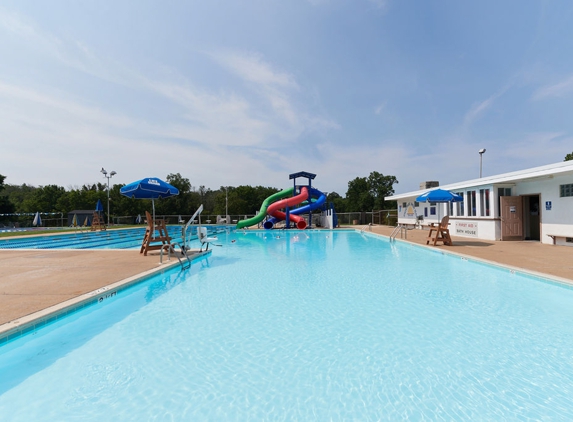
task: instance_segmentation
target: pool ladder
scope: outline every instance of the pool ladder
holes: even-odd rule
[[[397,224],[397,225],[392,232],[389,239],[391,241],[395,240],[399,233],[401,238],[407,239],[407,231],[408,231],[407,227],[402,225],[403,224]]]
[[[361,233],[367,231],[365,230],[369,229],[367,230],[371,232],[372,230],[372,223],[368,223],[370,224],[363,226],[361,230],[360,231]]]
[[[168,248],[168,260],[172,259],[171,258],[171,252],[177,258],[180,264],[182,270],[189,269],[191,265],[191,261],[186,253],[186,249],[176,242],[172,242]],[[183,255],[186,259],[186,264],[182,261],[178,254],[175,253],[175,246],[178,246],[180,249],[182,257]],[[160,263],[163,264],[163,258],[164,248],[161,248],[160,255]]]

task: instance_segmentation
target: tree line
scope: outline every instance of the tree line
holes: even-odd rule
[[[229,215],[256,215],[266,197],[281,190],[273,187],[251,186],[221,187],[215,191],[204,186],[194,187],[190,181],[178,173],[167,175],[165,180],[179,190],[179,195],[155,201],[156,215],[191,215],[202,203],[204,207],[203,215],[225,215],[227,209]],[[0,222],[12,222],[17,221],[15,214],[48,213],[60,213],[64,215],[75,210],[94,210],[98,199],[104,204],[104,214],[107,214],[107,184],[97,183],[69,189],[55,185],[38,186],[4,184],[6,176],[0,175]],[[344,198],[336,192],[327,192],[327,203],[332,204],[337,212],[360,212],[395,208],[395,202],[391,203],[384,201],[384,197],[394,193],[394,184],[398,183],[396,176],[386,176],[373,170],[368,177],[358,177],[348,182],[348,188]],[[110,214],[117,217],[143,215],[146,210],[150,211],[150,200],[138,200],[126,197],[119,193],[124,184],[115,184],[109,188]]]

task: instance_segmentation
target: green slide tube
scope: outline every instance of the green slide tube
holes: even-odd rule
[[[294,191],[294,187],[292,187],[276,193],[270,196],[264,200],[262,204],[258,214],[250,219],[240,220],[237,224],[236,228],[239,229],[250,226],[255,225],[261,222],[266,217],[267,213],[267,209],[269,205],[276,201],[292,195]]]

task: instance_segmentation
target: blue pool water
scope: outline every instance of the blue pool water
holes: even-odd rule
[[[26,236],[24,237],[0,239],[0,249],[125,249],[140,248],[145,232],[145,228],[137,228],[102,231],[78,231],[70,233],[51,235]],[[174,242],[182,243],[182,230],[181,226],[167,226],[168,232]],[[209,235],[220,232],[224,230],[224,226],[207,226]],[[191,228],[195,230],[195,225]],[[196,238],[196,233],[192,237]]]
[[[194,420],[523,420],[572,420],[573,412],[573,289],[421,248],[355,232],[295,231],[251,232],[219,234],[220,244],[209,257],[195,262],[188,271],[171,270],[45,328],[0,347],[0,416],[9,421]]]

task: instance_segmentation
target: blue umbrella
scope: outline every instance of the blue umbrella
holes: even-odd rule
[[[179,191],[177,188],[169,184],[158,178],[150,177],[152,178],[145,178],[131,183],[121,188],[120,193],[125,196],[137,199],[152,199],[153,216],[153,220],[155,220],[155,216],[154,199],[161,198],[165,198],[178,195]]]
[[[463,198],[462,196],[447,190],[440,189],[436,189],[427,192],[417,197],[416,200],[418,202],[442,203],[457,202],[462,202]],[[438,209],[438,221],[440,221],[440,217],[439,206]]]
[[[96,206],[95,211],[99,212],[103,212],[103,205],[100,199],[98,199]]]
[[[438,203],[453,202],[463,202],[463,197],[455,193],[451,192],[447,190],[440,189],[436,189],[427,192],[417,197],[416,200],[418,202],[434,202]]]

